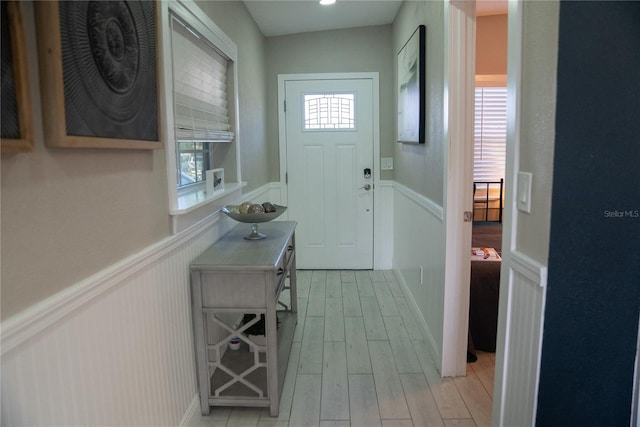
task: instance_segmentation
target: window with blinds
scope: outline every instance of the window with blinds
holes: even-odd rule
[[[475,116],[474,139],[474,181],[498,181],[505,177],[506,149],[507,109],[507,87],[475,87]]]
[[[205,180],[205,172],[213,163],[210,157],[210,142],[231,142],[234,137],[229,119],[227,85],[228,58],[223,55],[209,42],[192,28],[172,14],[171,19],[171,36],[174,94],[174,118],[178,168],[178,188]]]

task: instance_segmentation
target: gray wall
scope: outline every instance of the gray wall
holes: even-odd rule
[[[399,144],[394,142],[395,171],[394,180],[406,186],[441,206],[443,205],[444,163],[446,144],[444,137],[444,7],[442,2],[429,1],[425,2],[405,1],[401,7],[393,24],[393,40],[394,88],[397,80],[396,55],[420,23],[426,25],[426,143],[422,145]],[[395,141],[396,127],[396,113],[395,108],[392,112],[393,122],[393,141]],[[394,90],[392,105],[396,105],[397,97]]]
[[[239,112],[240,124],[239,135],[240,139],[242,179],[248,183],[243,191],[250,191],[260,187],[269,181],[270,159],[268,155],[269,149],[266,137],[266,113],[267,106],[265,74],[265,39],[242,1],[208,1],[196,0],[198,5],[223,31],[238,47]],[[221,150],[231,149],[229,145],[219,144],[215,147],[214,156]]]
[[[267,135],[269,142],[269,158],[270,170],[269,177],[271,181],[279,181],[279,150],[277,94],[277,74],[312,73],[371,72],[378,72],[380,80],[380,133],[381,157],[393,156],[394,136],[393,119],[395,115],[393,91],[393,52],[391,42],[391,25],[385,25],[342,30],[307,33],[267,38],[267,97],[268,101],[267,116]],[[381,179],[392,179],[392,172],[381,173]]]
[[[2,154],[1,179],[2,224],[1,229],[2,261],[2,320],[10,316],[115,262],[148,246],[170,233],[168,209],[165,156],[164,150],[132,150],[52,149],[46,148],[42,127],[42,116],[39,89],[33,3],[25,2],[26,13],[23,19],[27,40],[27,53],[35,132],[34,152],[18,154]]]
[[[521,104],[520,149],[516,169],[533,174],[531,206],[531,213],[517,212],[517,237],[516,248],[546,266],[548,256],[554,143],[558,24],[559,2],[523,2],[522,81],[520,100]]]
[[[35,145],[34,152],[17,154],[2,154],[1,175],[1,235],[2,257],[1,282],[2,290],[1,315],[4,320],[114,263],[145,248],[169,235],[171,231],[167,190],[165,150],[132,150],[50,149],[45,147],[37,70],[37,47],[31,2],[23,2],[27,12],[23,18],[27,41],[27,53],[33,110]],[[267,165],[265,139],[264,39],[241,2],[200,2],[201,6],[238,46],[239,58],[241,132],[244,179],[249,181],[249,190],[267,183]]]

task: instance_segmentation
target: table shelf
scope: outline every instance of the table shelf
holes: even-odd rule
[[[272,416],[277,416],[284,378],[297,322],[297,296],[295,254],[295,222],[274,222],[262,224],[262,231],[269,237],[258,241],[245,240],[247,225],[239,225],[208,249],[191,264],[191,287],[193,311],[194,341],[202,414],[209,414],[211,406],[246,406],[269,407]],[[266,345],[260,346],[251,342],[244,332],[250,325],[231,326],[245,313],[264,314],[265,322]],[[236,336],[241,338],[240,348],[235,351],[228,348],[229,339]],[[285,290],[289,297],[286,303],[279,301]]]
[[[253,389],[240,382],[236,382],[214,397],[209,397],[209,406],[227,406],[227,404],[221,404],[225,398],[231,398],[235,401],[241,399],[245,399],[244,404],[233,403],[238,406],[269,406],[270,400],[268,394],[266,360],[266,345],[263,350],[258,352],[257,361],[262,365],[244,377],[246,381],[262,391],[262,396]],[[277,316],[281,323],[277,333],[278,345],[278,379],[279,389],[283,383],[289,357],[289,353],[298,317],[293,313],[278,310]],[[253,367],[256,363],[256,353],[251,351],[248,343],[241,341],[240,348],[236,350],[227,349],[222,358],[221,364],[236,375],[240,374]],[[216,367],[211,374],[210,390],[214,391],[233,380],[233,376]]]

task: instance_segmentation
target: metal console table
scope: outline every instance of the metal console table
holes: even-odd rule
[[[211,406],[248,406],[269,407],[271,416],[278,416],[280,396],[297,321],[297,303],[295,245],[295,222],[268,222],[260,225],[260,231],[268,236],[262,240],[247,240],[243,238],[250,230],[250,224],[239,224],[195,260],[190,265],[194,343],[202,414],[209,414]],[[262,343],[245,332],[260,319],[262,314],[265,320],[266,343]],[[240,338],[240,349],[229,350],[229,343],[234,336]],[[239,325],[242,314],[255,314],[254,320]],[[284,290],[289,290],[287,303],[280,301]]]

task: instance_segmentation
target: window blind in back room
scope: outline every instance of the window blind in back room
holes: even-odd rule
[[[474,140],[474,181],[498,181],[505,177],[506,149],[507,112],[507,87],[475,87],[475,117]]]

